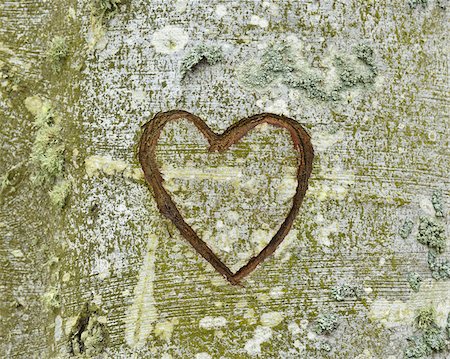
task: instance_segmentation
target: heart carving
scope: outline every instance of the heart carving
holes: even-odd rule
[[[245,118],[232,125],[221,134],[217,134],[210,129],[202,119],[186,111],[178,110],[174,110],[166,112],[160,112],[143,126],[143,132],[140,139],[138,156],[147,182],[153,190],[153,194],[160,212],[174,224],[181,234],[193,247],[208,262],[233,285],[239,284],[242,279],[248,275],[262,262],[274,253],[289,232],[296,217],[308,187],[308,180],[311,174],[314,151],[308,134],[302,126],[294,120],[283,116],[268,113],[264,113]],[[290,133],[297,156],[298,167],[297,172],[297,188],[292,200],[292,206],[287,216],[273,237],[257,256],[253,257],[234,274],[197,234],[190,225],[186,223],[171,197],[163,186],[163,179],[156,161],[156,149],[159,137],[165,125],[169,122],[182,119],[192,122],[208,141],[210,152],[223,152],[236,143],[252,129],[259,124],[266,123],[274,126],[286,128]]]

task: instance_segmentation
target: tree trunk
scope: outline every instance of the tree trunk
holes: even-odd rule
[[[1,358],[103,357],[108,358],[358,358],[449,357],[450,265],[447,245],[450,164],[449,139],[448,9],[446,0],[319,1],[293,0],[255,2],[99,0],[59,1],[2,1],[0,5],[0,129]],[[243,118],[262,113],[281,114],[298,122],[310,134],[315,154],[309,186],[297,217],[280,247],[237,285],[232,285],[203,258],[159,209],[139,163],[138,146],[144,125],[159,112],[182,109],[202,118],[212,131],[220,133]],[[224,152],[210,152],[206,138],[191,122],[181,120],[164,126],[156,148],[156,158],[166,189],[188,225],[234,273],[265,247],[288,215],[298,182],[298,156],[288,129],[260,123]]]

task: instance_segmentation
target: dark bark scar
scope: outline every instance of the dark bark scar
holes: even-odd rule
[[[153,190],[153,194],[160,212],[174,224],[181,234],[194,248],[208,262],[233,285],[239,285],[241,280],[248,275],[262,262],[274,253],[289,232],[298,213],[308,187],[308,182],[312,169],[314,153],[309,134],[298,122],[287,117],[268,113],[264,113],[245,118],[232,125],[221,134],[217,134],[211,130],[201,118],[183,110],[173,110],[166,112],[160,112],[144,125],[139,145],[138,156],[147,182]],[[192,122],[208,141],[210,152],[216,151],[223,152],[236,143],[252,129],[259,124],[266,123],[279,127],[286,128],[290,133],[297,156],[297,188],[292,200],[292,206],[286,218],[270,241],[257,256],[253,257],[235,273],[230,270],[185,221],[172,199],[163,186],[163,179],[156,161],[156,147],[162,130],[167,123],[183,119]]]

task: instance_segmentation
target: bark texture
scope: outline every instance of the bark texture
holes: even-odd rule
[[[44,1],[0,1],[0,266],[1,318],[0,357],[11,358],[97,357],[102,358],[358,358],[449,357],[450,270],[449,227],[450,164],[449,141],[448,5],[446,1],[281,0],[277,1],[92,0]],[[174,225],[161,214],[143,176],[137,155],[141,126],[160,111],[185,110],[202,118],[214,132],[220,133],[240,119],[266,112],[292,117],[310,132],[315,154],[309,187],[293,227],[277,251],[237,286],[230,285],[181,236]],[[296,155],[288,130],[262,123],[224,153],[209,153],[206,139],[191,122],[183,121],[167,125],[161,133],[156,156],[166,187],[185,220],[234,272],[269,243],[290,209],[297,184]]]

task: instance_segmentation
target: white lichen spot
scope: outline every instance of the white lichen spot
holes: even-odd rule
[[[24,256],[23,252],[19,249],[15,249],[17,250],[12,250],[11,253],[15,258],[20,258],[24,257]]]
[[[285,293],[284,288],[281,286],[276,286],[271,289],[269,294],[272,299],[278,299],[283,297]]]
[[[175,8],[179,13],[183,13],[186,12],[187,8],[188,2],[187,0],[177,0],[175,4]]]
[[[78,316],[74,316],[66,318],[65,319],[65,325],[64,329],[65,333],[70,333],[72,328],[74,327],[78,318]]]
[[[337,221],[335,221],[327,225],[320,227],[319,226],[317,238],[318,242],[320,245],[329,246],[332,244],[330,239],[330,235],[334,233],[338,233],[339,229],[339,225]]]
[[[143,180],[144,176],[143,172],[141,168],[136,168],[122,160],[115,160],[108,156],[103,156],[95,155],[89,157],[85,159],[85,165],[86,173],[88,177],[99,176],[100,174],[104,174],[109,176],[120,175],[127,179],[138,181]]]
[[[203,353],[198,353],[195,355],[195,359],[212,359],[211,355],[205,352],[201,352]]]
[[[238,168],[229,166],[213,167],[204,167],[200,168],[190,167],[183,167],[175,168],[163,165],[161,170],[165,183],[169,182],[173,179],[206,179],[220,181],[233,181],[243,177],[242,171]]]
[[[267,28],[269,23],[268,23],[267,19],[262,18],[257,15],[252,15],[249,22],[252,25],[258,26],[262,28]]]
[[[291,229],[291,230],[287,235],[274,254],[274,257],[281,261],[281,262],[285,262],[290,259],[290,258],[292,254],[292,248],[296,242],[296,240],[298,237],[299,231],[295,229]]]
[[[55,322],[54,337],[55,342],[59,341],[62,337],[63,333],[63,321],[61,316],[59,315],[58,314],[55,318]]]
[[[311,140],[314,147],[314,151],[317,153],[322,153],[336,144],[344,140],[344,133],[342,132],[328,133],[330,132],[318,132],[313,134]]]
[[[169,341],[172,335],[174,327],[174,323],[171,321],[164,321],[166,322],[161,322],[156,324],[155,327],[154,332],[156,336],[166,341],[167,342]]]
[[[227,320],[223,317],[221,316],[217,317],[207,316],[200,320],[199,325],[200,328],[211,330],[212,329],[216,329],[224,326],[227,324]]]
[[[244,348],[248,355],[255,356],[261,354],[261,344],[268,341],[272,336],[272,329],[268,327],[266,327],[258,326],[255,330],[253,337],[249,340],[245,344]]]
[[[260,321],[263,327],[275,327],[280,324],[283,320],[283,314],[280,312],[273,311],[271,312],[261,314]]]
[[[109,277],[110,275],[110,266],[109,262],[105,259],[98,258],[95,262],[95,264],[92,270],[92,274],[98,276],[99,279],[103,280]]]
[[[256,295],[256,299],[260,302],[264,304],[268,302],[270,298],[269,297],[267,293],[257,293]]]
[[[262,5],[265,9],[269,10],[269,12],[273,15],[277,15],[279,12],[279,6],[276,4],[270,1],[263,1]]]
[[[298,182],[294,171],[294,175],[286,175],[281,181],[277,188],[278,191],[277,196],[278,199],[283,202],[288,200],[292,198],[295,194]]]
[[[441,326],[445,326],[446,321],[450,304],[450,282],[442,281],[433,281],[422,285],[418,292],[414,292],[407,301],[396,300],[392,301],[381,298],[376,300],[372,303],[369,316],[373,320],[378,320],[388,328],[390,328],[408,323],[412,324],[417,313],[421,308],[428,307],[434,307],[436,314],[436,322]]]
[[[300,334],[301,332],[301,330],[298,324],[294,322],[292,322],[288,324],[288,329],[291,334],[291,335],[295,336]]]
[[[235,304],[236,308],[246,308],[248,305],[248,301],[246,299],[242,299],[240,300]]]
[[[151,43],[154,47],[156,52],[163,54],[172,54],[177,52],[183,49],[187,43],[189,38],[186,32],[182,28],[172,25],[168,25],[159,30],[154,33],[152,38]]]
[[[421,198],[420,196],[419,204],[421,209],[424,213],[425,214],[431,217],[434,216],[435,213],[433,205],[431,200],[432,199],[427,196],[422,196]]]
[[[270,101],[266,104],[265,109],[266,112],[280,115],[284,115],[289,116],[290,112],[287,106],[287,103],[282,99],[276,99],[274,102]]]
[[[158,241],[157,236],[151,235],[149,241],[143,264],[139,272],[139,279],[134,291],[133,303],[127,312],[125,320],[125,342],[131,347],[135,348],[142,347],[145,343],[148,336],[152,331],[153,327],[153,323],[157,320],[158,314],[155,305],[153,282],[155,274],[155,260]]]
[[[28,111],[35,116],[37,116],[42,110],[42,108],[44,104],[42,100],[39,96],[35,95],[33,96],[28,97],[24,100],[24,104]]]
[[[216,16],[220,19],[226,15],[227,15],[227,9],[226,5],[222,4],[220,4],[216,6],[215,12]]]

